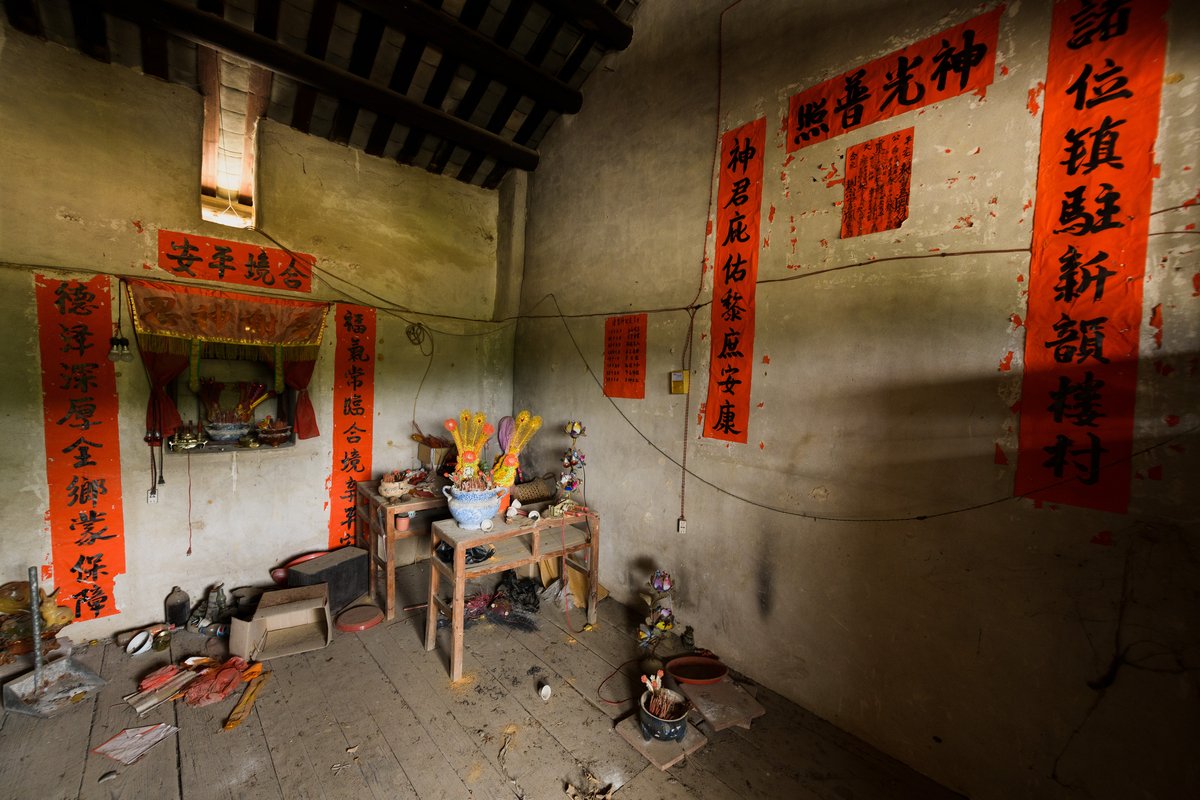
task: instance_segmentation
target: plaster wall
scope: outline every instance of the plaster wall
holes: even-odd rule
[[[271,246],[261,235],[200,221],[199,203],[201,100],[196,93],[29,38],[0,24],[0,125],[5,145],[0,151],[0,359],[8,371],[0,385],[0,486],[0,581],[22,580],[29,564],[50,564],[46,482],[33,272],[88,276],[95,273],[170,280],[156,265],[156,230],[162,228]],[[432,312],[490,319],[494,308],[498,246],[511,247],[513,212],[499,209],[498,194],[372,157],[266,122],[259,124],[258,225],[286,247],[315,255],[318,267],[312,299],[358,303],[378,308],[373,471],[415,465],[417,447],[409,439],[413,419],[428,432],[465,405],[502,415],[511,409],[512,328],[439,319]],[[127,573],[117,579],[115,599],[120,615],[72,624],[65,633],[79,641],[161,619],[163,597],[177,584],[196,598],[212,582],[233,586],[265,583],[268,569],[291,555],[327,547],[332,413],[333,358],[330,328],[310,388],[322,436],[287,449],[231,454],[166,455],[166,481],[156,506],[145,503],[150,478],[143,436],[148,387],[138,361],[118,366]],[[418,321],[428,324],[420,345],[411,344],[406,330]]]
[[[526,264],[515,368],[515,405],[559,408],[588,425],[586,501],[603,515],[602,578],[617,597],[632,602],[654,567],[677,576],[676,617],[733,666],[934,778],[974,798],[1183,797],[1200,792],[1192,745],[1200,736],[1200,607],[1195,500],[1200,319],[1194,246],[1185,227],[1197,223],[1197,175],[1200,17],[1194,4],[1172,3],[1153,204],[1145,293],[1130,510],[1120,515],[1012,499],[1024,331],[1012,318],[1024,315],[1041,120],[1035,101],[1046,72],[1050,3],[1009,2],[1001,19],[996,78],[984,97],[963,96],[803,149],[786,165],[781,124],[791,94],[977,15],[984,7],[960,2],[649,2],[639,6],[632,47],[607,58],[588,80],[584,112],[561,120],[542,143],[542,164],[530,180]],[[713,204],[719,134],[764,115],[767,131],[750,443],[735,446],[699,437],[708,376]],[[849,145],[910,126],[916,127],[910,216],[899,230],[839,240],[842,164]],[[610,401],[601,394],[604,315],[649,310],[646,399]],[[691,398],[667,394],[667,373],[688,363],[689,308],[696,300]],[[536,439],[531,457],[552,466],[567,439]],[[1155,344],[1148,310],[1162,304],[1162,346]],[[685,488],[686,533],[676,532]],[[1089,687],[1116,667],[1111,686]],[[690,475],[681,487],[684,446]]]

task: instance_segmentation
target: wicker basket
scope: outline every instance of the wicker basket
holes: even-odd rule
[[[557,496],[558,486],[552,473],[548,473],[544,476],[524,483],[514,485],[510,489],[510,496],[523,504],[534,503],[553,499]]]

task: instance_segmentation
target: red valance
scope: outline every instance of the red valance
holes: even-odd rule
[[[197,287],[137,280],[127,281],[134,327],[137,334],[200,342],[263,347],[319,347],[324,329],[327,304],[243,294]]]

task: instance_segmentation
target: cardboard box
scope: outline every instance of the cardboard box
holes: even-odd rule
[[[418,445],[418,459],[421,465],[435,469],[441,466],[446,458],[450,448],[432,448],[422,443]]]
[[[250,661],[264,660],[321,649],[332,641],[332,626],[325,583],[275,591],[265,592],[252,619],[248,622],[234,618],[231,622],[229,646],[231,654]]]

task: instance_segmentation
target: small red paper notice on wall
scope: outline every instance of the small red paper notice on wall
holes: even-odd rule
[[[609,397],[643,399],[645,391],[647,314],[642,313],[607,318],[605,323],[604,394]]]
[[[1034,219],[1015,493],[1020,496],[1113,512],[1128,510],[1146,255],[1165,53],[1167,0],[1109,3],[1066,0],[1053,5]]]
[[[160,229],[158,233],[158,266],[177,277],[308,293],[312,288],[312,269],[315,259],[310,254],[298,253]]]
[[[841,235],[843,239],[899,228],[908,215],[912,162],[914,130],[912,127],[855,145],[847,151]]]
[[[1000,7],[805,90],[790,98],[786,151],[791,152],[876,122],[970,92],[982,93],[993,80],[1000,17],[1005,7]]]
[[[125,559],[118,404],[114,365],[107,357],[112,330],[109,279],[100,275],[87,281],[67,280],[37,274],[35,280],[42,381],[47,483],[50,500],[47,518],[50,525],[53,572],[58,604],[71,609],[76,618],[94,618],[118,613],[113,597],[115,578],[125,572]]]
[[[742,443],[747,442],[755,324],[755,306],[765,139],[765,118],[760,118],[723,135],[717,199],[716,258],[713,285],[709,379],[704,425],[704,437]]]
[[[356,483],[372,478],[374,371],[376,340],[376,318],[374,309],[339,303],[336,308],[335,328],[337,336],[334,361],[333,424],[333,459],[330,488],[329,547],[334,548],[355,543]]]

